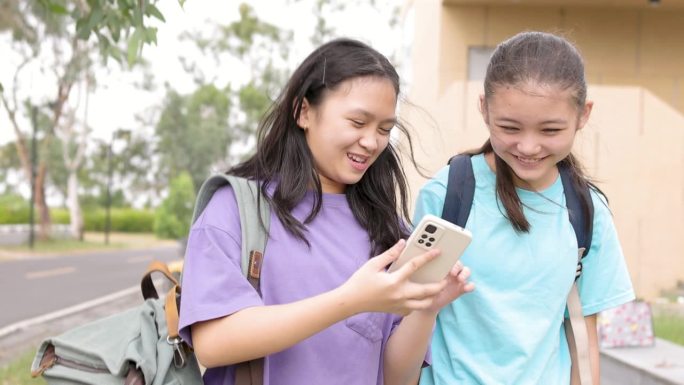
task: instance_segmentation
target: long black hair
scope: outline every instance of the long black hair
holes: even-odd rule
[[[581,114],[586,102],[587,88],[582,57],[574,45],[565,39],[553,34],[541,32],[522,32],[499,44],[495,50],[489,62],[484,82],[485,98],[483,108],[494,93],[496,87],[521,84],[531,81],[542,84],[549,84],[572,90],[573,100]],[[517,232],[529,232],[530,225],[523,212],[523,206],[515,189],[513,170],[495,153],[497,197],[504,207],[508,219]],[[558,163],[558,167],[567,167],[570,171],[571,179],[578,191],[590,188],[601,192],[587,177],[579,160],[571,154]],[[493,152],[492,144],[488,139],[481,148],[467,152],[472,155]],[[588,221],[592,218],[589,214],[590,204],[582,194],[580,204]]]
[[[280,220],[291,234],[306,242],[306,224],[311,222],[321,209],[322,189],[312,154],[309,148],[303,131],[297,125],[304,99],[313,107],[319,106],[330,91],[334,91],[342,83],[353,78],[370,77],[386,79],[393,84],[397,98],[400,93],[399,75],[386,57],[364,43],[350,39],[336,39],[321,46],[311,53],[294,72],[279,96],[260,123],[257,134],[257,151],[251,158],[229,170],[228,173],[260,181],[263,194]],[[366,172],[358,183],[346,187],[345,194],[355,218],[368,231],[373,256],[392,246],[397,240],[407,236],[408,212],[408,187],[400,158],[391,141]],[[312,210],[302,223],[290,213],[311,188],[315,193]],[[409,149],[412,149],[410,135],[400,122],[396,126],[408,139]],[[271,185],[275,187],[272,194],[267,193]],[[411,160],[415,163],[411,150]]]

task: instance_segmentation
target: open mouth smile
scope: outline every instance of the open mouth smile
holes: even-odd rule
[[[539,157],[535,158],[525,157],[514,155],[515,158],[520,162],[524,164],[533,165],[541,161],[547,157]]]
[[[361,164],[363,164],[367,163],[369,158],[367,157],[354,154],[350,153],[347,153],[347,157],[353,162]]]

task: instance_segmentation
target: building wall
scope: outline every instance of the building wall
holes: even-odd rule
[[[467,81],[467,55],[469,46],[492,46],[522,30],[539,30],[561,33],[577,44],[585,59],[589,86],[589,97],[595,104],[589,123],[578,136],[575,149],[589,171],[608,196],[630,271],[638,296],[650,300],[684,280],[684,143],[684,9],[658,9],[644,8],[452,4],[443,5],[439,0],[417,0],[413,6],[415,36],[413,44],[412,80],[409,99],[415,106],[402,106],[403,115],[409,120],[417,138],[416,158],[428,175],[442,167],[450,156],[459,151],[480,146],[488,135],[476,105],[483,86],[480,81]],[[426,179],[409,169],[413,195]]]

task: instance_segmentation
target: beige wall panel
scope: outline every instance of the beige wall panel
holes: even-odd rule
[[[683,73],[679,76],[673,79],[674,85],[674,98],[673,107],[682,114],[684,114],[684,67],[682,70]]]
[[[643,76],[639,79],[640,85],[664,102],[668,104],[673,108],[676,108],[679,98],[678,85],[675,78],[670,76],[667,77],[663,76]],[[681,69],[684,74],[684,67]]]
[[[469,46],[481,46],[485,44],[485,18],[486,16],[485,7],[479,6],[469,6],[465,7],[444,7],[444,11],[442,21],[443,25],[442,30],[444,33],[442,41],[442,54],[440,66],[442,92],[450,84],[454,81],[460,81],[465,79],[467,75],[467,55]]]
[[[653,76],[680,76],[684,70],[684,12],[680,11],[667,12],[651,11],[644,11],[642,18],[640,47],[640,70],[642,75]]]
[[[554,32],[558,31],[561,18],[561,9],[556,7],[544,7],[498,6],[489,6],[487,9],[487,18],[486,23],[487,27],[485,43],[489,46],[496,46],[502,41],[522,31],[535,30]]]
[[[567,7],[565,11],[565,16],[563,25],[564,35],[578,45],[585,60],[587,75],[600,77],[608,75],[617,76],[635,76],[637,72],[637,61],[639,29],[638,22],[638,10],[622,9],[611,9],[580,7]]]
[[[439,58],[442,54],[442,47],[438,44],[442,40],[440,37],[442,33],[440,29],[440,23],[436,22],[441,19],[442,8],[439,0],[426,0],[414,2],[414,17],[418,25],[415,30],[414,42],[411,47],[413,72],[409,98],[413,101],[423,100],[433,97],[431,94],[435,93],[439,86],[439,77],[434,75],[439,72]]]
[[[641,85],[642,79],[639,75],[623,75],[605,74],[605,73],[600,75],[600,77],[596,76],[596,81],[592,81],[591,83],[606,85],[627,86],[631,86],[635,87]]]
[[[588,90],[588,99],[595,103],[589,120],[580,136],[576,142],[576,149],[582,152],[582,156],[586,161],[592,175],[598,179],[609,183],[629,177],[631,171],[620,168],[614,169],[614,163],[622,157],[631,159],[630,149],[637,145],[641,119],[641,107],[640,100],[642,91],[637,87],[601,86],[590,86]]]
[[[640,102],[641,90],[636,87],[590,86],[587,97],[594,102],[594,107],[589,121],[576,140],[575,151],[586,167],[588,175],[595,179],[596,183],[608,196],[624,254],[632,277],[638,269],[636,262],[637,251],[639,247],[639,228],[636,220],[641,214],[642,201],[644,197],[636,198],[641,192],[633,189],[634,167],[637,167],[637,161],[630,150],[639,144]],[[631,190],[632,194],[624,194],[625,189]]]
[[[643,86],[645,90],[653,93],[660,98],[668,103],[673,108],[681,114],[684,114],[684,82],[681,80],[684,79],[684,67],[682,70],[682,76],[675,77],[669,76],[612,76],[614,75],[601,76],[596,83],[601,84],[610,85]]]

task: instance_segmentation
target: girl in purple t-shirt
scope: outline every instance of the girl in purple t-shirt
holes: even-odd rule
[[[437,250],[425,254],[391,274],[385,269],[402,251],[407,233],[407,186],[399,159],[389,135],[395,127],[410,139],[395,115],[400,79],[388,59],[370,47],[355,40],[337,39],[318,48],[295,71],[283,91],[259,126],[257,153],[228,172],[262,182],[271,208],[271,222],[261,277],[261,298],[245,279],[240,270],[240,224],[234,193],[230,187],[218,190],[190,231],[184,271],[180,326],[182,336],[191,343],[201,364],[207,368],[204,379],[207,384],[234,384],[234,364],[264,356],[264,384],[415,384],[426,358],[429,340],[438,310],[474,287],[466,281],[470,272],[458,264],[442,282],[420,285],[407,280],[411,273],[438,254]]]

